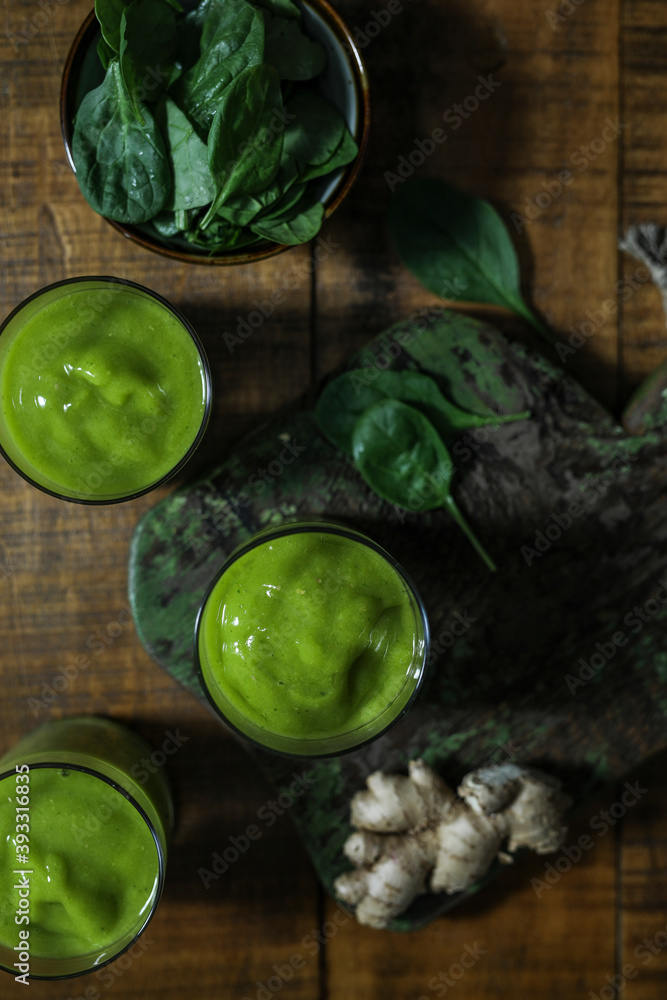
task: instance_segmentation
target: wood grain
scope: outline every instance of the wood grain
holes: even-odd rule
[[[373,80],[374,124],[367,164],[349,199],[324,229],[333,251],[310,278],[306,247],[250,268],[214,269],[177,266],[135,248],[94,215],[81,198],[64,156],[56,108],[60,74],[72,37],[91,7],[90,0],[0,0],[0,35],[0,305],[4,314],[42,284],[76,274],[110,273],[142,282],[170,298],[196,323],[211,357],[218,391],[210,432],[188,476],[211,462],[260,419],[293,401],[375,332],[430,300],[400,265],[387,239],[386,212],[390,192],[384,173],[443,121],[443,114],[470,94],[479,74],[503,83],[418,169],[419,174],[440,175],[490,199],[509,220],[571,164],[572,154],[599,137],[607,117],[629,123],[625,130],[516,236],[527,296],[566,339],[637,265],[615,251],[618,232],[633,222],[665,220],[665,133],[661,97],[665,81],[665,5],[651,0],[584,0],[551,29],[544,0],[411,0],[363,50]],[[540,900],[529,882],[544,871],[543,860],[516,865],[493,891],[415,935],[397,937],[359,929],[350,921],[336,928],[334,903],[323,904],[303,851],[284,814],[225,875],[205,890],[196,872],[230,836],[240,836],[273,794],[242,749],[225,738],[211,716],[148,659],[130,627],[96,656],[86,643],[117,618],[126,600],[126,555],[133,527],[161,493],[129,504],[95,510],[62,504],[32,490],[4,464],[0,468],[0,752],[42,719],[101,710],[130,723],[155,743],[176,725],[189,738],[170,765],[179,816],[164,899],[145,939],[152,942],[128,969],[111,966],[105,982],[92,978],[30,986],[35,998],[104,997],[233,1000],[269,995],[355,1000],[432,999],[431,979],[456,964],[466,945],[480,942],[488,951],[448,993],[463,998],[597,996],[626,963],[641,964],[633,949],[667,922],[667,887],[664,883],[667,780],[664,755],[643,779],[651,792]],[[645,283],[567,362],[591,391],[615,408],[666,353],[667,337],[658,294]],[[230,354],[223,336],[276,286],[288,289],[276,312],[248,341]],[[666,951],[626,984],[626,1000],[663,1000]],[[40,697],[62,666],[83,654],[91,661],[55,700],[35,714],[27,699]],[[342,0],[337,5],[351,27],[364,27],[382,6]],[[304,963],[288,980],[277,973],[297,954]],[[573,840],[613,795],[575,823]],[[0,997],[15,997],[19,988],[5,975]]]

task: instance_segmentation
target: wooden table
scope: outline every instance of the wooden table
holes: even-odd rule
[[[64,155],[58,120],[59,75],[71,40],[91,0],[1,0],[2,243],[1,308],[3,315],[40,286],[72,275],[104,273],[138,280],[173,300],[199,329],[212,362],[218,390],[210,432],[188,475],[210,464],[259,420],[294,401],[372,335],[431,299],[400,265],[388,239],[386,221],[390,190],[384,173],[395,170],[438,127],[448,135],[414,172],[446,178],[494,201],[514,233],[528,298],[565,341],[588,320],[596,330],[566,364],[591,392],[615,410],[667,354],[667,334],[658,291],[632,278],[639,264],[616,251],[618,235],[631,223],[665,220],[667,140],[661,99],[667,76],[667,7],[652,0],[565,0],[556,11],[535,0],[404,0],[399,8],[341,0],[338,7],[361,41],[372,81],[374,116],[368,160],[353,193],[321,233],[329,252],[313,271],[307,246],[252,267],[228,269],[176,265],[138,249],[111,230],[83,201]],[[180,734],[182,745],[168,762],[179,813],[165,895],[135,960],[123,959],[97,975],[62,983],[31,983],[32,998],[119,997],[266,1000],[276,994],[310,1000],[432,1000],[436,997],[612,997],[622,990],[626,1000],[663,1000],[667,973],[667,757],[658,758],[627,779],[646,791],[612,827],[601,815],[619,802],[623,788],[612,788],[575,821],[567,837],[569,847],[586,833],[595,845],[560,875],[546,872],[547,858],[524,858],[482,894],[420,932],[400,936],[363,929],[324,897],[285,813],[268,822],[274,796],[241,747],[223,733],[215,718],[148,659],[126,617],[126,558],[133,527],[162,493],[127,504],[95,509],[61,503],[30,488],[3,463],[0,467],[0,663],[4,694],[0,707],[0,752],[41,721],[81,713],[106,713],[128,722],[159,748],[169,732]],[[260,825],[261,837],[206,890],[197,872],[251,825]],[[288,290],[272,315],[247,341],[229,351],[223,337],[276,288]],[[89,664],[53,699],[50,686],[62,668],[83,656]],[[3,976],[0,997],[14,996],[21,988]],[[604,318],[601,305],[613,298],[619,310]],[[488,96],[473,98],[481,78]]]

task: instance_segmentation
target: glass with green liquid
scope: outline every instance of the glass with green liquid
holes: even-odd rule
[[[200,610],[195,631],[195,651],[201,684],[215,711],[239,734],[264,749],[291,756],[325,757],[355,750],[381,735],[404,714],[416,696],[425,676],[429,641],[428,619],[420,596],[404,570],[384,549],[362,533],[330,522],[314,521],[291,524],[261,532],[233,553],[213,583]]]
[[[156,768],[150,775],[139,764],[152,750],[144,740],[123,725],[106,718],[87,716],[46,723],[22,739],[0,761],[0,870],[3,874],[0,890],[0,967],[26,983],[28,978],[49,979],[72,977],[101,968],[132,946],[155,912],[164,884],[168,841],[173,825],[173,808],[165,771]]]
[[[206,356],[197,334],[185,318],[161,296],[133,282],[111,277],[78,277],[47,286],[20,304],[0,326],[0,450],[18,473],[31,484],[56,497],[82,503],[101,504],[131,499],[146,493],[174,476],[190,458],[204,434],[211,409],[211,376]]]

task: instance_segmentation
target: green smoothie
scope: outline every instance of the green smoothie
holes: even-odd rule
[[[16,467],[39,486],[73,499],[119,499],[144,491],[160,481],[180,463],[194,443],[207,416],[209,381],[205,362],[190,331],[168,305],[137,286],[100,279],[76,280],[46,289],[9,319],[0,337],[0,445]]]
[[[424,627],[415,595],[388,557],[350,533],[314,529],[279,535],[257,544],[232,562],[216,583],[204,607],[199,625],[198,648],[201,673],[210,696],[230,722],[252,737],[249,727],[295,741],[334,740],[352,733],[368,733],[378,719],[386,726],[388,713],[399,714],[423,667],[425,639]]]
[[[149,914],[158,886],[159,863],[155,840],[145,820],[133,804],[109,784],[94,775],[77,770],[40,767],[29,771],[29,854],[27,864],[18,863],[16,787],[13,775],[0,783],[0,869],[5,875],[0,893],[0,943],[11,950],[18,942],[19,927],[28,927],[31,957],[64,959],[90,955],[111,957],[116,944],[141,929]],[[30,892],[21,894],[28,902],[29,922],[16,923],[20,897],[15,884],[21,885],[21,875],[6,875],[16,870],[32,872],[26,875]]]

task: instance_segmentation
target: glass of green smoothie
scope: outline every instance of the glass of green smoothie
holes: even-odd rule
[[[164,883],[168,840],[173,824],[173,812],[167,778],[159,767],[149,774],[139,763],[152,753],[149,745],[126,727],[106,718],[88,716],[48,722],[22,739],[0,761],[0,871],[4,872],[0,889],[0,967],[27,985],[28,978],[53,979],[76,976],[101,968],[132,946],[154,914]]]
[[[429,641],[428,621],[421,598],[404,570],[385,550],[359,531],[325,521],[298,522],[262,531],[232,553],[211,586],[199,612],[195,632],[195,653],[201,684],[214,709],[229,726],[246,739],[267,750],[291,756],[326,757],[355,750],[381,735],[403,715],[416,696],[425,675]]]
[[[21,303],[0,326],[0,451],[19,474],[31,484],[58,498],[89,504],[106,504],[136,498],[172,478],[188,461],[204,435],[211,408],[211,377],[208,362],[196,332],[177,309],[156,293],[127,280],[111,277],[76,277],[45,287]]]

